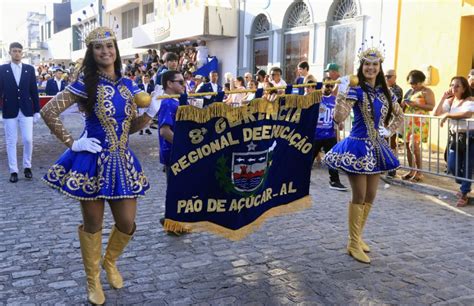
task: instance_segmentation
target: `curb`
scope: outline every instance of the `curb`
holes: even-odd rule
[[[450,190],[435,186],[422,183],[414,183],[395,178],[396,179],[388,178],[385,176],[381,176],[381,180],[388,184],[393,185],[404,187],[411,189],[420,193],[427,194],[435,196],[440,196],[455,197],[457,192]]]

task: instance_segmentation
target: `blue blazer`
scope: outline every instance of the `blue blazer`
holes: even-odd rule
[[[150,81],[148,85],[146,93],[151,94],[154,90],[155,87],[153,81]],[[143,90],[144,90],[144,85],[142,84],[138,84],[138,87]]]
[[[46,95],[53,96],[54,96],[59,92],[64,90],[67,84],[66,83],[64,80],[61,80],[61,87],[62,88],[58,89],[57,84],[54,78],[52,78],[47,81],[47,82],[45,90],[46,94]]]
[[[162,74],[168,71],[168,67],[164,65],[162,65],[157,71],[154,81],[152,78],[153,83],[157,85],[162,85],[161,82],[161,80]]]
[[[3,101],[3,118],[7,119],[12,118],[17,118],[20,109],[25,116],[30,117],[35,113],[40,111],[38,90],[36,81],[35,70],[33,66],[22,63],[22,68],[19,86],[16,83],[10,63],[0,66],[0,97]]]
[[[212,84],[209,82],[204,84],[196,91],[199,93],[209,92],[213,92]],[[205,97],[203,97],[203,106],[207,106],[214,102],[215,102],[216,96],[211,96],[210,100]],[[218,92],[220,92],[224,89],[221,88],[223,87],[218,84]],[[223,101],[218,101],[221,102]]]

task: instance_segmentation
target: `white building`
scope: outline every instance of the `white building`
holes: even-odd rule
[[[45,14],[46,15],[42,23],[40,23],[40,32],[42,45],[44,49],[41,53],[41,62],[53,62],[56,64],[62,64],[60,63],[68,64],[71,58],[72,44],[72,33],[70,17],[71,13],[71,2],[63,0],[61,3],[51,3],[46,7]]]
[[[150,48],[159,49],[163,48],[172,49],[178,44],[188,45],[199,40],[206,40],[209,54],[218,58],[221,75],[225,72],[231,72],[235,75],[237,71],[238,27],[238,18],[239,4],[238,0],[176,0],[172,1],[162,0],[154,0],[154,7],[153,14],[148,14],[148,22],[133,29],[133,46],[139,48]]]
[[[8,51],[9,45],[3,41],[1,39],[0,42],[0,65],[6,63],[11,59],[9,54]]]
[[[357,52],[365,38],[368,39],[368,45],[372,44],[372,35],[374,46],[378,46],[381,39],[385,44],[386,56],[384,67],[388,68],[394,65],[397,25],[398,0],[296,0],[292,1],[276,0],[240,0],[240,11],[238,68],[239,76],[249,71],[255,73],[257,69],[263,68],[268,71],[271,66],[279,66],[283,69],[285,80],[290,81],[295,80],[297,64],[301,61],[307,61],[310,66],[310,72],[321,80],[326,63],[335,62],[341,66],[343,74],[353,73],[357,66]]]
[[[71,22],[72,44],[72,50],[70,56],[72,61],[75,61],[80,58],[83,58],[86,52],[85,39],[89,33],[99,25],[99,18],[98,1],[96,0],[95,1],[91,1],[90,5],[85,6],[77,10],[73,11],[70,17]]]
[[[42,44],[40,30],[40,24],[43,23],[46,15],[41,13],[35,12],[28,12],[27,14],[26,21],[18,26],[16,29],[18,40],[17,40],[23,47],[24,56],[23,61],[30,64],[38,64],[41,59],[41,53],[45,50],[45,46]]]
[[[132,34],[134,28],[152,22],[153,18],[154,4],[153,0],[104,0],[103,25],[111,28],[116,32],[118,46],[120,51],[120,55],[122,59],[133,59],[135,54],[141,54],[146,53],[147,49],[139,46],[135,48],[132,43],[133,41]]]

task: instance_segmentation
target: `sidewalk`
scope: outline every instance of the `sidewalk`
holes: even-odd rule
[[[405,156],[405,147],[403,143],[399,143],[398,148],[398,155],[400,160],[401,168],[397,172],[395,179],[390,178],[383,175],[382,178],[387,184],[401,186],[419,192],[435,196],[442,200],[446,201],[455,208],[457,199],[456,194],[460,189],[460,185],[456,183],[454,177],[448,177],[444,176],[447,165],[444,159],[444,152],[433,150],[431,152],[431,157],[429,151],[425,147],[422,153],[422,169],[430,172],[423,172],[423,178],[420,182],[416,182],[403,180],[401,177],[409,172],[409,169],[405,169],[404,167],[410,167]],[[467,209],[474,213],[474,202],[472,199],[467,206],[459,209]],[[474,196],[471,192],[470,197],[474,197]]]

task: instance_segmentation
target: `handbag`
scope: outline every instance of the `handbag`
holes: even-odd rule
[[[457,151],[456,150],[460,153],[461,153],[465,152],[466,148],[466,133],[450,133],[450,144],[449,149],[453,151]]]

